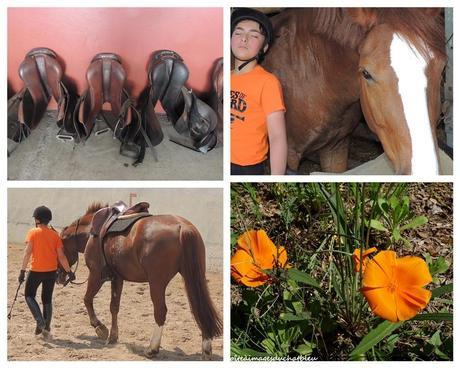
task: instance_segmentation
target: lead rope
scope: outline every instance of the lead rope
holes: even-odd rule
[[[75,241],[77,248],[76,246],[77,252],[77,258],[75,270],[73,272],[75,275],[77,271],[79,264],[78,246],[77,237],[77,233],[80,221],[80,218],[78,218],[77,223],[74,234]],[[85,284],[88,280],[89,275],[86,280],[82,282],[68,281],[70,280],[65,281],[63,285],[63,287],[67,286],[69,282],[70,283],[74,285],[80,285]]]

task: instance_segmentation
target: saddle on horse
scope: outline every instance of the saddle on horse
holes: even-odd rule
[[[145,151],[145,146],[140,134],[141,126],[141,119],[140,115],[128,93],[124,87],[126,79],[126,73],[121,63],[121,59],[118,55],[111,53],[100,53],[93,58],[87,70],[86,76],[87,82],[87,89],[78,100],[74,115],[74,119],[79,136],[88,137],[96,124],[96,117],[100,115],[108,127],[95,132],[96,135],[107,131],[109,127],[113,131],[113,135],[121,141],[120,154],[137,159],[136,163],[142,162]],[[103,103],[110,103],[112,115],[116,118],[109,118],[103,111]]]
[[[176,52],[168,50],[161,50],[153,53],[148,69],[149,85],[141,95],[139,102],[139,109],[142,115],[147,133],[152,142],[158,144],[163,137],[160,126],[154,111],[155,106],[159,100],[177,134],[170,136],[171,141],[204,153],[208,152],[215,146],[217,139],[215,131],[217,124],[217,117],[212,108],[202,101],[190,90],[186,88],[185,84],[189,76],[189,72],[182,59]]]
[[[63,82],[63,72],[55,52],[48,48],[34,48],[26,54],[25,58],[19,68],[19,74],[24,83],[24,87],[16,94],[8,100],[8,137],[11,143],[15,142],[19,143],[25,139],[38,124],[45,114],[49,101],[53,97],[58,105],[57,120],[57,124],[63,131],[71,133],[75,132],[75,127],[72,120],[72,114],[76,101],[76,94],[70,92]],[[13,148],[8,150],[9,155],[14,149],[17,144],[10,144]]]
[[[130,207],[128,207],[122,200],[109,207],[102,208],[94,214],[91,226],[90,234],[95,237],[97,237],[102,251],[104,264],[102,268],[102,276],[103,281],[107,281],[113,279],[114,273],[107,260],[106,252],[104,244],[105,237],[110,233],[119,233],[127,230],[136,222],[142,218],[152,216],[148,211],[149,203],[145,202],[140,202]]]

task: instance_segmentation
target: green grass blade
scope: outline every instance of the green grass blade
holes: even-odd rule
[[[425,313],[423,314],[419,314],[413,318],[411,319],[414,320],[425,320],[438,321],[442,321],[453,322],[453,314],[451,313]]]
[[[403,322],[394,323],[387,321],[383,321],[385,322],[380,323],[377,327],[373,329],[362,339],[358,345],[349,355],[351,359],[354,359],[355,357],[365,353],[402,325]]]
[[[453,283],[451,283],[437,288],[433,290],[432,291],[432,298],[435,298],[451,292],[453,291]]]
[[[288,277],[293,280],[299,282],[312,286],[319,289],[321,288],[318,282],[312,277],[306,273],[294,268],[292,268],[288,270]]]

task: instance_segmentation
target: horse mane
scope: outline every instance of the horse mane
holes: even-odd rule
[[[94,202],[90,204],[87,209],[85,215],[92,214],[93,214],[99,210],[103,208],[108,207],[108,203],[104,204],[101,202]]]
[[[352,22],[352,19],[346,15],[344,8],[316,8],[311,25],[313,32],[325,35],[327,37],[334,40],[344,47],[349,47],[356,50],[360,43],[366,35],[366,31],[361,26],[356,23]]]
[[[424,57],[428,57],[429,49],[442,56],[445,56],[444,41],[444,25],[442,19],[442,15],[435,9],[413,8],[404,8],[404,12],[397,8],[365,8],[366,13],[369,18],[369,23],[374,23],[371,25],[386,24],[411,43]],[[346,47],[357,48],[369,29],[358,23],[348,13],[348,9],[344,8],[317,8],[312,25],[313,32],[323,34]]]

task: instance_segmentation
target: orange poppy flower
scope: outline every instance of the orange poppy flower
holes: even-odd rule
[[[276,247],[264,230],[249,230],[240,236],[237,242],[238,246],[231,259],[231,274],[235,281],[251,287],[256,287],[264,284],[269,280],[269,276],[262,270],[270,270],[276,267],[287,267],[287,253],[284,247]]]
[[[397,258],[395,251],[380,251],[367,265],[363,277],[363,287],[361,290],[370,305],[372,312],[384,319],[394,322],[402,321],[410,319],[426,307],[431,297],[431,292],[422,287],[433,281],[427,265],[424,260],[418,257],[409,256]]]
[[[361,268],[361,250],[358,248],[354,250],[352,257],[353,257],[354,265],[354,272],[360,272]],[[362,271],[364,272],[367,262],[369,261],[368,256],[373,253],[377,251],[377,247],[373,247],[363,251],[362,258]]]

